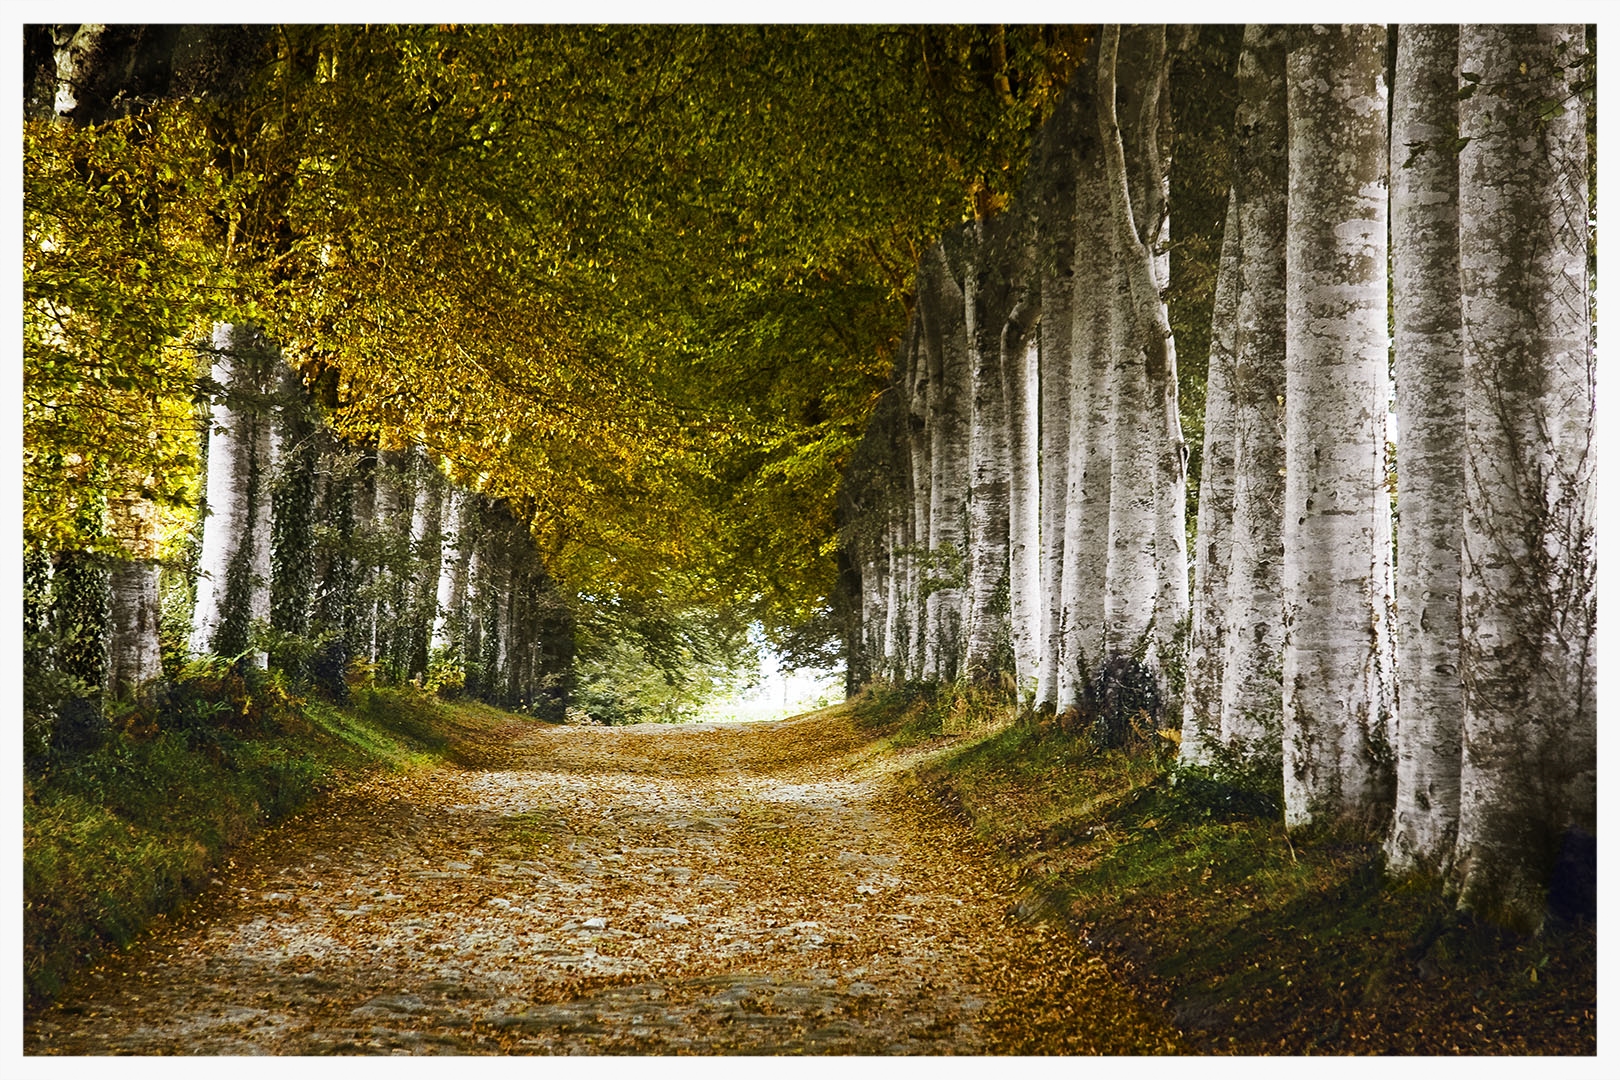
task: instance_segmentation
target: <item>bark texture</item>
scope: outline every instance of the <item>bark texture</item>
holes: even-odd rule
[[[224,390],[212,407],[207,452],[207,480],[203,537],[190,644],[193,654],[241,655],[249,648],[251,623],[270,617],[271,482],[275,468],[271,397],[280,364],[279,356],[251,325],[222,323],[214,327],[212,378]],[[262,666],[263,655],[254,654]]]
[[[1283,739],[1285,815],[1288,826],[1352,819],[1374,825],[1387,816],[1393,788],[1390,736],[1394,702],[1391,663],[1391,595],[1386,447],[1388,388],[1387,273],[1387,102],[1383,83],[1384,27],[1319,25],[1294,29],[1287,62],[1290,153],[1287,241],[1287,424],[1284,565]]]
[[[1222,727],[1221,706],[1229,604],[1228,587],[1234,537],[1232,523],[1235,458],[1233,389],[1237,308],[1241,283],[1241,238],[1236,187],[1229,195],[1212,320],[1211,345],[1207,371],[1204,439],[1196,531],[1197,551],[1179,757],[1184,763],[1206,764],[1220,740]]]
[[[1116,274],[1111,336],[1116,353],[1113,371],[1113,443],[1107,611],[1108,650],[1147,660],[1167,699],[1178,699],[1179,638],[1188,609],[1185,516],[1186,449],[1180,430],[1174,342],[1163,297],[1168,281],[1167,159],[1162,141],[1169,133],[1163,114],[1168,67],[1165,27],[1133,27],[1127,35],[1116,26],[1103,29],[1098,68],[1099,133],[1108,184]],[[1180,715],[1179,699],[1171,708]]]
[[[1467,418],[1462,590],[1464,724],[1458,833],[1453,873],[1462,908],[1516,924],[1540,925],[1546,875],[1566,828],[1595,831],[1596,775],[1594,486],[1595,365],[1588,308],[1586,103],[1570,91],[1568,66],[1586,51],[1581,26],[1466,26],[1460,33],[1460,75],[1477,89],[1458,105],[1461,136],[1459,203],[1466,414]]]
[[[1287,337],[1288,107],[1286,75],[1287,28],[1247,26],[1239,66],[1233,166],[1242,244],[1242,283],[1237,309],[1232,390],[1234,472],[1228,618],[1221,709],[1221,741],[1241,758],[1279,757],[1282,716],[1281,696],[1283,529],[1285,488],[1284,413]]]
[[[1387,856],[1394,870],[1443,869],[1454,843],[1460,795],[1462,712],[1460,592],[1463,502],[1464,415],[1456,396],[1463,379],[1458,233],[1457,88],[1457,27],[1404,25],[1399,28],[1392,99],[1391,162],[1391,213],[1400,527],[1399,536],[1397,661],[1400,719],[1396,742],[1396,800]]]
[[[927,632],[924,678],[951,681],[960,674],[965,643],[962,587],[965,580],[969,417],[972,389],[961,288],[949,272],[943,243],[929,250],[919,274],[919,311],[929,365],[931,440],[931,475],[929,521],[930,544],[925,577]]]
[[[1070,380],[1070,430],[1061,593],[1063,641],[1059,660],[1057,701],[1060,712],[1079,705],[1082,691],[1104,659],[1112,484],[1113,413],[1110,389],[1112,363],[1111,340],[1114,286],[1109,188],[1102,153],[1095,93],[1087,93],[1078,102],[1075,214],[1077,258],[1074,265]]]

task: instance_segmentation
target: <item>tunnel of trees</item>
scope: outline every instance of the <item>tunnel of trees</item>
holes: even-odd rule
[[[793,663],[844,663],[852,693],[873,682],[965,685],[1014,698],[1104,742],[1136,723],[1175,733],[1183,762],[1280,774],[1289,828],[1349,828],[1385,837],[1390,868],[1446,876],[1463,907],[1511,922],[1538,922],[1553,860],[1596,834],[1593,207],[1595,33],[1582,26],[578,27],[83,26],[27,27],[24,70],[24,755],[31,768],[112,736],[114,718],[199,662],[262,668],[340,699],[356,681],[410,682],[550,718],[644,719],[720,686],[751,656],[750,625]]]

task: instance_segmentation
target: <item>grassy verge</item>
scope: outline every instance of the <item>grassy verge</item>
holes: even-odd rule
[[[57,994],[65,978],[105,948],[127,945],[156,914],[172,912],[209,882],[228,848],[300,809],[317,796],[376,769],[411,771],[445,759],[456,708],[413,691],[360,688],[346,706],[298,699],[270,678],[203,671],[165,689],[161,697],[115,718],[114,727],[92,748],[56,756],[24,781],[25,996],[35,1005]]]
[[[1243,1053],[1593,1054],[1596,1050],[1596,931],[1593,923],[1549,920],[1541,935],[1521,937],[1458,917],[1433,880],[1389,881],[1376,843],[1340,836],[1289,837],[1281,827],[1280,794],[1259,777],[1174,767],[1174,745],[1148,731],[1122,749],[1101,749],[1046,722],[1012,721],[1007,709],[958,697],[891,692],[857,706],[861,722],[896,746],[935,745],[916,770],[919,781],[954,809],[1018,871],[1023,892],[1014,917],[1060,925],[1106,955],[1167,1010],[1194,1052]]]

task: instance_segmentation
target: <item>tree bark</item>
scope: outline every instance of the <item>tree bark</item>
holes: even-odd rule
[[[1063,640],[1059,658],[1057,704],[1061,713],[1079,705],[1083,689],[1103,660],[1112,493],[1113,412],[1110,392],[1113,273],[1109,188],[1100,145],[1096,94],[1083,94],[1078,101],[1074,250],[1088,254],[1074,263],[1069,401],[1069,456],[1064,510],[1061,632]]]
[[[1390,737],[1394,702],[1390,650],[1389,498],[1386,483],[1386,425],[1388,401],[1387,256],[1387,108],[1383,85],[1384,27],[1361,25],[1294,29],[1287,63],[1290,141],[1287,243],[1287,417],[1284,592],[1283,723],[1285,819],[1290,827],[1349,819],[1374,827],[1386,824],[1393,785]]]
[[[1127,39],[1116,25],[1102,31],[1098,69],[1099,131],[1108,183],[1116,270],[1112,340],[1115,346],[1113,407],[1114,411],[1107,614],[1108,651],[1141,659],[1157,678],[1170,711],[1181,714],[1175,672],[1181,662],[1178,640],[1188,608],[1185,539],[1185,445],[1180,432],[1174,343],[1162,294],[1168,283],[1167,183],[1161,114],[1167,70],[1165,27],[1133,28]],[[1126,102],[1122,126],[1116,101],[1123,86]]]
[[[1228,588],[1234,538],[1232,523],[1235,458],[1233,385],[1237,312],[1241,287],[1241,233],[1237,187],[1229,193],[1212,319],[1211,345],[1207,371],[1204,437],[1196,532],[1197,554],[1179,756],[1183,763],[1207,764],[1220,739],[1222,725],[1221,708],[1229,601]]]
[[[280,360],[255,329],[243,324],[219,323],[214,327],[212,375],[224,392],[211,409],[204,530],[190,645],[193,654],[243,655],[249,647],[252,623],[268,619],[270,612],[270,511],[275,443],[269,403]],[[254,660],[263,667],[265,655],[255,652]]]
[[[1463,382],[1458,224],[1457,96],[1458,29],[1454,26],[1403,25],[1398,29],[1391,131],[1391,213],[1400,527],[1399,533],[1397,662],[1400,720],[1396,741],[1396,791],[1393,826],[1386,850],[1393,870],[1444,869],[1455,841],[1461,778],[1462,695],[1460,602],[1465,424],[1455,394]]]
[[[972,391],[961,289],[949,272],[943,242],[928,251],[919,278],[919,305],[932,392],[929,403],[931,433],[929,530],[930,544],[925,581],[927,632],[924,678],[948,683],[959,675],[965,646],[962,586],[965,580],[969,413]]]
[[[1010,614],[1007,599],[1011,456],[1008,408],[1002,376],[1002,332],[1008,307],[1009,282],[1002,259],[1005,219],[991,218],[972,222],[972,241],[955,261],[961,285],[972,383],[969,444],[968,563],[965,608],[966,634],[966,675],[975,683],[991,684],[1010,673]]]
[[[1234,172],[1242,250],[1232,390],[1234,473],[1227,643],[1221,698],[1221,738],[1224,745],[1248,760],[1281,758],[1281,697],[1283,530],[1285,467],[1283,408],[1286,394],[1287,312],[1288,133],[1286,58],[1288,28],[1251,25],[1247,28],[1239,63]]]
[[[1577,74],[1563,70],[1586,52],[1582,26],[1465,26],[1460,33],[1460,76],[1476,90],[1458,105],[1461,136],[1459,199],[1466,433],[1462,608],[1464,697],[1461,796],[1453,878],[1461,907],[1498,922],[1531,927],[1540,925],[1547,871],[1566,828],[1595,832],[1596,773],[1594,484],[1595,371],[1588,303],[1588,155],[1584,100],[1568,86]]]

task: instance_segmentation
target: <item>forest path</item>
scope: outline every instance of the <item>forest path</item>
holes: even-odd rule
[[[273,830],[236,857],[231,872],[183,916],[88,974],[24,1027],[28,1054],[858,1053],[1133,1052],[1173,1049],[1174,1031],[1064,935],[1008,924],[1011,882],[936,803],[899,779],[906,756],[878,750],[841,707],[777,723],[589,728],[492,721],[456,733],[462,765],[376,779]]]

